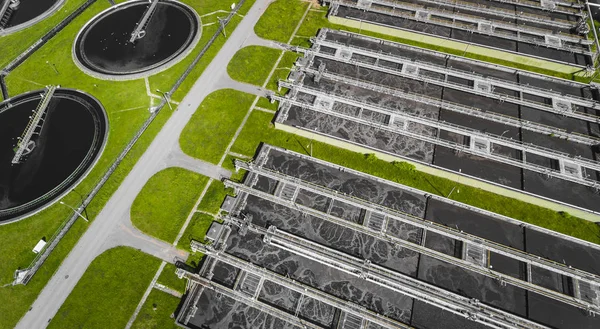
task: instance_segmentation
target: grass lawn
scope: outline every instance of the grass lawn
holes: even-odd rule
[[[255,96],[231,89],[225,89],[216,91],[207,96],[187,124],[182,133],[179,140],[180,145],[183,151],[190,156],[216,164],[219,162],[236,131],[254,100]]]
[[[173,242],[191,210],[199,197],[209,178],[181,168],[168,168],[154,175],[146,184],[136,198],[131,208],[131,219],[133,224],[143,232],[168,242]]]
[[[219,213],[220,207],[227,194],[228,195],[234,195],[232,189],[226,188],[222,182],[217,180],[213,180],[207,191],[204,196],[199,206],[198,205],[198,210],[210,213],[216,215]]]
[[[596,243],[600,243],[600,227],[594,223],[578,218],[566,215],[528,203],[494,194],[483,190],[463,185],[447,179],[414,170],[411,166],[401,162],[386,162],[375,157],[353,152],[315,141],[313,141],[313,156],[331,162],[350,168],[423,190],[436,195],[447,195],[454,186],[460,186],[460,194],[454,194],[453,199],[478,207],[582,239]],[[271,122],[273,115],[263,112],[253,111],[240,135],[232,148],[232,152],[253,156],[260,142],[267,143],[309,155],[308,148],[311,140],[276,129]]]
[[[298,0],[277,0],[270,5],[254,27],[255,33],[260,37],[281,42],[287,43],[298,23],[301,19],[309,4]]]
[[[443,52],[455,55],[489,62],[515,68],[582,82],[589,82],[581,77],[537,67],[480,55],[449,48],[387,35],[358,29],[335,24],[329,22],[326,16],[328,7],[320,7],[318,8],[313,6],[313,10],[310,11],[301,26],[291,44],[307,47],[310,46],[309,38],[316,35],[318,29],[325,27],[333,29],[349,31],[406,44],[419,47]],[[287,42],[301,18],[307,5],[307,2],[296,0],[277,0],[269,7],[255,28],[255,32],[263,38],[282,42]],[[292,17],[287,20],[281,20],[280,17]],[[277,26],[277,29],[271,29],[270,26]]]
[[[110,126],[109,139],[102,157],[86,179],[75,188],[78,192],[84,194],[90,190],[127,143],[149,114],[147,110],[151,101],[146,95],[144,81],[140,80],[123,82],[103,81],[92,78],[79,71],[71,60],[71,47],[76,35],[86,21],[109,6],[108,1],[97,1],[6,78],[11,95],[42,88],[48,84],[59,84],[66,87],[73,87],[90,93],[102,102],[108,114]],[[28,266],[35,255],[30,251],[40,238],[52,236],[71,212],[67,207],[57,204],[29,218],[9,225],[0,226],[0,239],[3,253],[0,257],[0,286],[12,282],[14,270]],[[8,286],[0,289],[0,300],[10,300],[11,303],[0,303],[0,328],[12,328],[27,310],[39,292],[86,229],[88,224],[78,222],[64,238],[27,286]],[[171,114],[167,109],[159,114],[88,207],[88,214],[92,220],[125,178]],[[32,43],[26,36],[32,36],[44,27],[49,18],[42,23],[13,35],[0,38],[0,62],[8,62]],[[191,55],[165,72],[150,77],[151,91],[156,88],[167,89],[204,45],[209,34],[209,26],[203,30],[203,38]],[[183,97],[226,40],[221,35],[177,91],[173,98]],[[199,11],[200,15],[218,10],[229,10],[230,4],[219,0],[183,0]],[[62,199],[65,203],[75,205],[81,200],[75,192]],[[232,31],[242,18],[235,16],[228,26],[228,31]],[[247,0],[240,11],[245,14],[255,0]],[[61,12],[70,4],[78,4],[84,1],[67,0]],[[46,60],[56,65],[58,76]],[[22,48],[10,50],[4,43]],[[203,22],[210,21],[214,15],[203,18]],[[44,34],[39,32],[33,40]],[[15,37],[23,33],[23,38]]]
[[[180,299],[171,295],[156,289],[153,289],[150,293],[135,321],[131,327],[135,329],[166,329],[170,328],[175,329],[180,328],[175,323],[175,319],[170,317],[176,310],[179,304]]]
[[[2,51],[0,54],[0,68],[4,67],[12,60],[34,43],[77,8],[87,1],[85,0],[66,0],[62,6],[50,16],[38,23],[25,29],[0,38],[0,48]]]
[[[160,265],[160,260],[131,248],[119,247],[107,251],[95,259],[50,323],[48,328],[59,328],[63,329],[74,328],[123,328],[130,318]]]
[[[278,107],[278,102],[271,103],[271,101],[266,98],[262,97],[260,97],[256,105],[258,107],[260,107],[274,111],[277,111]]]
[[[204,256],[200,253],[192,253],[190,244],[192,240],[203,242],[206,234],[210,226],[214,219],[213,216],[201,213],[195,213],[191,220],[178,245],[181,248],[191,253],[187,261],[187,263],[194,267],[198,266],[200,259]]]
[[[179,279],[175,273],[177,268],[174,264],[167,263],[157,281],[157,282],[166,286],[174,290],[184,293],[186,285],[186,279]]]
[[[250,46],[238,50],[227,66],[227,72],[232,79],[242,82],[262,86],[271,71],[272,65],[265,65],[265,63],[275,63],[282,51],[268,47],[258,46]]]
[[[285,52],[285,53],[277,68],[267,84],[267,88],[274,91],[278,91],[278,80],[286,80],[293,66],[296,61],[300,56],[299,54],[292,52]],[[280,93],[283,94],[287,93],[288,90],[282,89]],[[274,63],[275,61],[269,62]]]

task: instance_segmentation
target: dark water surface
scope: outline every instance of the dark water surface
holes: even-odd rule
[[[0,221],[9,220],[35,210],[49,203],[59,195],[66,191],[83,176],[99,155],[102,148],[107,130],[106,115],[100,103],[90,96],[73,90],[57,89],[47,110],[46,118],[39,135],[35,134],[32,139],[37,144],[32,153],[24,157],[20,164],[13,165],[14,147],[29,121],[29,117],[39,104],[41,91],[32,92],[12,98],[0,104]],[[10,101],[13,107],[7,107]]]
[[[192,10],[178,3],[162,1],[158,4],[145,30],[147,34],[133,43],[129,42],[131,34],[138,22],[142,18],[149,3],[145,1],[136,1],[104,12],[82,30],[76,41],[76,57],[88,69],[105,74],[123,75],[137,73],[149,70],[159,66],[167,62],[183,52],[192,42],[199,31],[199,23]]]
[[[13,27],[27,22],[33,19],[42,14],[53,7],[59,0],[21,0],[19,6],[17,10],[13,11],[12,15],[6,27],[7,28]],[[9,1],[11,0],[4,0]]]

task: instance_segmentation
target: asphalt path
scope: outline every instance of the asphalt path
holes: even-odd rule
[[[143,236],[131,226],[129,215],[132,203],[147,181],[157,172],[166,167],[180,165],[185,168],[193,167],[194,171],[213,178],[227,176],[231,174],[217,166],[183,157],[178,144],[179,136],[194,112],[209,93],[222,88],[239,88],[255,94],[262,94],[263,90],[257,87],[243,86],[238,83],[233,83],[226,71],[227,65],[235,53],[242,47],[253,44],[256,38],[253,31],[254,26],[267,7],[274,0],[257,0],[253,6],[234,31],[221,49],[197,81],[132,170],[72,250],[42,291],[28,312],[18,323],[16,328],[29,329],[45,328],[68,296],[93,260],[104,251],[114,246],[125,245],[139,249],[171,262],[176,258],[186,257],[186,254],[151,237]]]

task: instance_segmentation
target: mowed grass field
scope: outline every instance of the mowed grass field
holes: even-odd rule
[[[97,1],[5,78],[10,95],[17,95],[23,92],[41,89],[47,85],[59,85],[84,91],[99,99],[107,112],[110,128],[107,145],[101,158],[85,180],[75,187],[77,193],[71,193],[62,200],[67,204],[76,206],[80,201],[80,194],[87,194],[149,116],[149,107],[160,101],[147,96],[144,79],[120,82],[99,80],[86,75],[78,69],[72,60],[71,51],[76,35],[84,24],[97,14],[111,5],[108,1]],[[30,251],[40,239],[51,237],[71,213],[71,209],[56,203],[40,213],[13,224],[0,226],[0,237],[2,253],[0,253],[0,286],[12,282],[14,271],[28,266],[36,255]],[[7,286],[0,288],[0,300],[11,300],[0,305],[0,328],[12,328],[26,311],[48,280],[88,226],[84,221],[75,224],[27,286]],[[94,219],[112,194],[116,190],[172,113],[166,106],[155,119],[92,202],[87,209],[90,219]],[[62,8],[53,16],[15,35],[0,37],[0,63],[8,63],[84,1],[67,0]],[[156,89],[167,90],[188,66],[217,29],[215,24],[204,27],[199,43],[189,56],[166,71],[157,74],[148,78],[151,92]],[[171,99],[180,101],[227,39],[221,34]],[[229,11],[231,4],[218,0],[182,0],[202,15],[204,24],[216,21],[223,13],[218,10]],[[235,16],[227,27],[232,32],[243,17]],[[253,4],[255,0],[247,0],[239,11],[242,16]]]

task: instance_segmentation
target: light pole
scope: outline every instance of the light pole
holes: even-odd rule
[[[89,218],[89,215],[87,213],[87,205],[85,203],[83,195],[79,192],[74,189],[72,189],[72,192],[74,192],[78,195],[79,195],[81,200],[81,204],[82,204],[84,208],[83,208],[86,218]]]
[[[454,191],[456,188],[457,193],[460,193],[460,189],[458,188],[457,190],[457,185],[455,185],[448,195],[447,198],[450,198],[451,195]],[[457,180],[457,184],[460,184],[460,175],[462,171],[462,169],[459,169],[459,175]]]
[[[59,203],[69,208],[75,212],[78,216],[87,222],[89,222],[90,221],[86,218],[79,212],[76,209],[71,206],[67,204],[62,201],[59,202]]]
[[[170,109],[173,110],[172,106],[171,105],[170,100],[167,94],[158,89],[156,89],[156,92],[158,92],[162,94]]]
[[[48,61],[45,62],[52,67],[57,75],[59,74],[58,70],[56,68],[54,63],[51,63]]]

